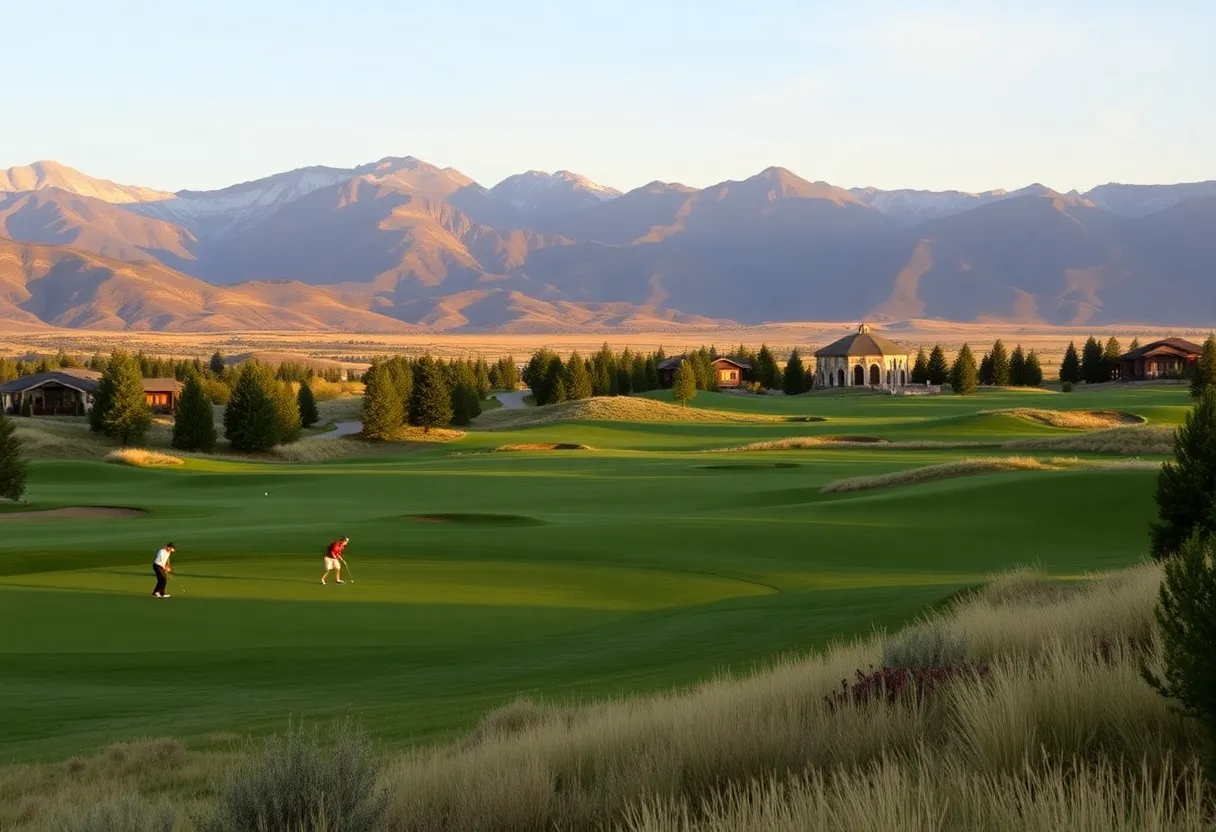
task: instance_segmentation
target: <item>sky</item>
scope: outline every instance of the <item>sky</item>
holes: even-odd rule
[[[99,177],[166,190],[215,188],[315,163],[342,167],[405,154],[458,169],[487,186],[519,171],[570,169],[623,191],[658,179],[702,187],[781,164],[804,178],[850,187],[986,190],[1040,182],[1063,191],[1110,182],[1162,183],[1216,178],[1216,113],[1210,88],[1216,76],[1216,4],[1208,0],[836,0],[511,0],[399,0],[395,2],[282,0],[112,0],[0,1],[5,85],[0,101],[0,169],[50,158]]]

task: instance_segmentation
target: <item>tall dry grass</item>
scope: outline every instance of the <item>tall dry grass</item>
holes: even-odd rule
[[[1098,468],[1106,470],[1141,470],[1152,471],[1160,468],[1161,462],[1149,460],[1125,460],[1119,461],[1089,460],[1072,457],[1053,457],[1043,461],[1033,457],[1011,456],[1003,457],[971,458],[919,467],[885,474],[842,479],[825,484],[820,491],[827,493],[838,493],[907,486],[954,478],[1006,471],[1054,471],[1083,468]]]
[[[181,465],[184,461],[182,458],[157,451],[140,448],[120,448],[106,454],[105,459],[112,462],[138,467],[160,467]]]
[[[1131,426],[1058,437],[1044,437],[1009,441],[1002,444],[1002,448],[1018,450],[1035,450],[1106,454],[1130,456],[1169,456],[1175,451],[1174,429],[1162,426]]]
[[[1104,410],[1061,410],[1026,408],[1013,408],[999,410],[981,411],[985,414],[1010,416],[1053,427],[1080,430],[1097,430],[1145,424],[1142,417],[1118,411]]]
[[[1087,583],[1068,592],[1039,592],[1025,574],[990,593],[978,592],[925,622],[966,636],[968,660],[988,662],[988,674],[958,681],[935,696],[898,702],[872,701],[834,709],[824,699],[857,671],[881,662],[881,636],[842,646],[823,655],[787,661],[751,677],[712,681],[689,691],[570,709],[522,701],[492,715],[462,744],[408,753],[388,773],[394,796],[387,827],[396,830],[515,829],[594,829],[616,825],[638,829],[749,828],[758,804],[751,789],[786,789],[770,808],[779,815],[797,803],[848,810],[848,788],[827,801],[814,776],[860,788],[859,800],[871,803],[846,829],[877,829],[909,806],[909,788],[893,788],[890,771],[874,782],[860,775],[887,761],[928,791],[933,807],[951,799],[949,772],[966,772],[973,817],[1012,824],[1019,811],[1041,812],[1044,820],[1071,801],[1075,818],[1106,820],[1137,804],[1154,819],[1168,807],[1151,803],[1156,784],[1168,782],[1170,792],[1196,773],[1196,732],[1141,680],[1129,638],[1147,640],[1160,570],[1146,566]],[[1027,777],[1024,799],[1056,790],[1052,802],[1024,807],[1007,796],[1019,777]],[[913,764],[923,754],[943,776],[928,776]],[[1111,773],[1130,769],[1146,772],[1143,784]],[[1182,815],[1199,818],[1202,806],[1188,802]],[[796,825],[767,828],[834,828]]]

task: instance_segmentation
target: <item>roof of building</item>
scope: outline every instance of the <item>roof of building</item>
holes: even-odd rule
[[[23,392],[51,382],[55,382],[88,393],[94,392],[102,374],[89,370],[70,368],[25,376],[6,383],[0,386],[0,393],[12,393]]]
[[[679,364],[688,357],[686,354],[665,359],[657,365],[658,369],[665,370],[670,370],[678,368]],[[729,356],[719,356],[712,361],[724,361],[734,365],[742,369],[751,369],[752,365],[748,361]]]
[[[1121,356],[1121,360],[1132,360],[1145,357],[1156,351],[1162,350],[1166,352],[1173,352],[1190,356],[1197,356],[1203,351],[1201,346],[1182,338],[1172,337],[1153,342],[1140,347]]]
[[[863,323],[858,327],[858,331],[835,341],[815,352],[815,357],[834,357],[892,355],[909,355],[909,350],[886,338],[872,333],[869,325]]]
[[[48,383],[54,382],[87,393],[96,392],[102,374],[91,370],[72,368],[58,370],[26,376],[0,385],[0,393],[19,393],[34,389]],[[145,392],[180,392],[182,384],[174,378],[142,379],[142,387]]]

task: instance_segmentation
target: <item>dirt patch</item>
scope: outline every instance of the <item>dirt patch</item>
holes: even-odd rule
[[[63,519],[119,519],[143,516],[148,513],[142,509],[120,507],[85,506],[51,509],[0,513],[0,522],[16,519],[58,520]]]
[[[417,523],[490,526],[544,526],[544,522],[532,517],[521,515],[469,513],[434,513],[424,514],[405,515],[405,519]]]
[[[1008,415],[1052,427],[1082,430],[1097,430],[1145,424],[1144,418],[1128,413],[1109,410],[1055,410],[1024,408],[1014,408],[986,412],[995,415]]]
[[[568,443],[525,443],[521,444],[512,444],[500,446],[494,450],[498,452],[539,451],[560,451],[583,450],[591,450],[590,446],[580,444]]]

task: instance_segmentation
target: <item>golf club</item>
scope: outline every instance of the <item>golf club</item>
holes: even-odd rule
[[[343,558],[342,562],[343,564],[343,568],[346,572],[348,578],[347,582],[353,584],[353,576],[351,575],[349,563],[347,559]]]

